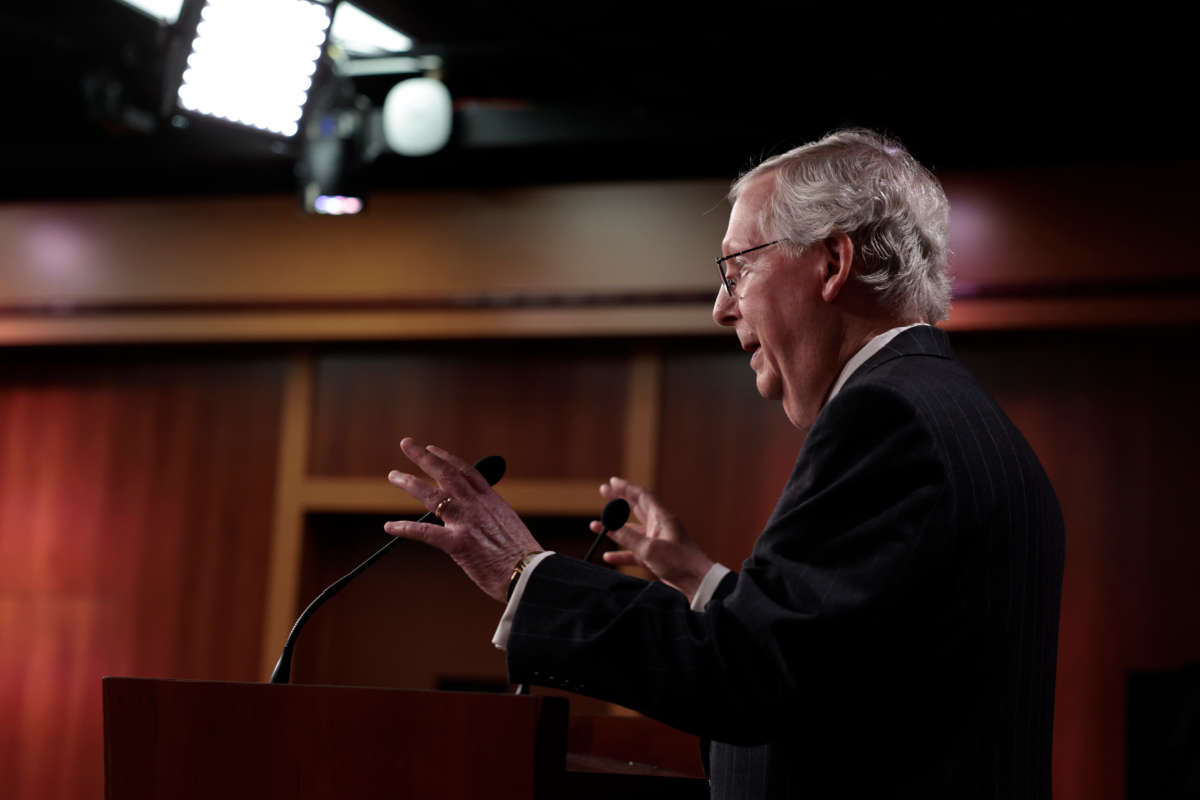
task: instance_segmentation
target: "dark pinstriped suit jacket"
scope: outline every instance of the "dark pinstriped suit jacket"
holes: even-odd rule
[[[710,775],[713,798],[859,797],[1048,798],[1058,615],[1064,554],[1061,516],[1053,490],[1024,438],[964,368],[955,361],[943,331],[920,326],[902,333],[861,367],[822,411],[811,430],[777,506],[739,573],[727,576],[703,614],[691,612],[685,597],[667,587],[559,556],[549,557],[531,574],[507,645],[511,680],[565,688],[612,701],[711,740]]]

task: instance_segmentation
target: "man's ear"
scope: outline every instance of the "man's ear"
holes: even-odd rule
[[[848,234],[839,231],[832,234],[820,243],[826,260],[822,268],[822,283],[821,292],[823,300],[828,303],[834,302],[838,297],[843,287],[851,276],[854,258],[854,246]]]

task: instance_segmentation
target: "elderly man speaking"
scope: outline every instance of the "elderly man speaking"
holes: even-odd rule
[[[561,687],[629,707],[709,740],[709,772],[713,798],[1049,798],[1056,645],[1064,552],[1062,519],[1054,492],[1028,443],[956,358],[937,323],[948,314],[947,202],[938,181],[897,144],[869,131],[847,130],[769,159],[735,182],[713,318],[736,333],[763,397],[777,402],[806,439],[776,507],[739,572],[713,562],[690,541],[679,518],[643,488],[614,477],[600,489],[605,498],[627,498],[639,520],[611,535],[625,549],[605,556],[610,563],[643,565],[660,580],[650,582],[544,551],[516,515],[465,460],[406,438],[401,450],[438,484],[396,471],[388,479],[443,517],[445,527],[403,521],[387,523],[387,532],[429,543],[447,552],[485,593],[506,604],[495,640],[506,652],[511,681]]]

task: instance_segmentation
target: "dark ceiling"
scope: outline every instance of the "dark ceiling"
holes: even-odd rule
[[[618,0],[609,3],[487,2],[480,0],[362,0],[357,4],[415,37],[419,53],[442,56],[445,80],[456,101],[455,135],[446,151],[422,160],[384,154],[361,173],[368,188],[691,177],[729,177],[766,155],[844,125],[866,125],[891,132],[934,169],[1194,159],[1190,122],[1195,76],[1183,22],[1078,19],[973,7],[923,18],[848,4],[817,14],[804,7],[751,0],[713,7]],[[1,11],[6,87],[3,197],[292,191],[297,145],[198,119],[178,128],[162,107],[164,59],[170,32],[113,0],[9,0]],[[379,104],[395,78],[358,79],[354,90]]]

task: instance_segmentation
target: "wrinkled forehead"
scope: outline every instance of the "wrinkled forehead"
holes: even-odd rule
[[[726,252],[731,252],[759,244],[766,233],[762,230],[763,210],[770,197],[775,181],[774,173],[768,173],[754,179],[746,185],[738,196],[731,210],[725,236],[722,245]]]

